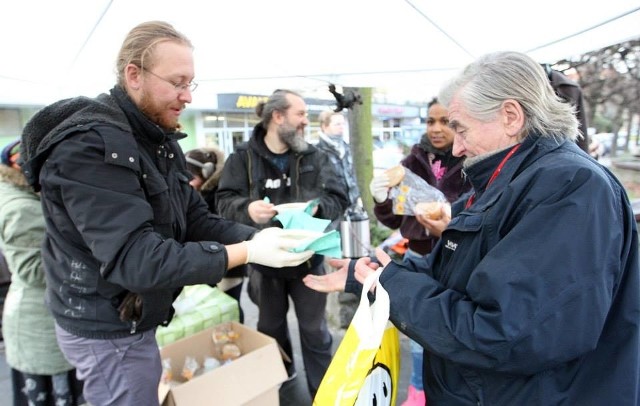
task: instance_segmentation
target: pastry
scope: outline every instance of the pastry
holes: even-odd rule
[[[434,202],[421,202],[415,205],[415,212],[424,216],[432,220],[439,220],[442,216],[441,208],[442,202],[432,201]]]
[[[388,187],[393,187],[399,185],[402,181],[404,179],[405,173],[404,167],[401,165],[397,165],[387,169],[384,173],[389,179]]]

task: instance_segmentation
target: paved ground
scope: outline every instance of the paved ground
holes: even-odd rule
[[[280,390],[280,406],[300,406],[311,405],[312,401],[308,392],[300,350],[299,337],[296,318],[292,308],[288,315],[294,349],[294,360],[298,373],[297,378],[284,384]],[[410,353],[408,339],[401,335],[402,363],[400,382],[398,388],[398,405],[405,399],[410,371]],[[9,406],[12,402],[12,390],[10,382],[10,371],[6,363],[4,355],[4,346],[0,351],[0,394],[5,394],[0,396],[0,406]],[[257,308],[249,299],[244,291],[241,300],[245,315],[245,324],[252,328],[256,328],[258,313]],[[334,339],[334,350],[338,346],[344,334],[344,330],[336,327],[331,328]],[[335,295],[330,298],[329,312],[333,313],[337,311],[335,303]]]

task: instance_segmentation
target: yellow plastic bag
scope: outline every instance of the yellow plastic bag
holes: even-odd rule
[[[396,404],[397,389],[400,367],[400,349],[397,329],[388,322],[389,314],[389,295],[379,283],[376,288],[376,300],[371,306],[366,295],[372,285],[377,282],[382,269],[380,269],[365,280],[359,305],[340,345],[321,383],[314,400],[314,405],[319,406],[342,405],[372,405],[383,406]]]

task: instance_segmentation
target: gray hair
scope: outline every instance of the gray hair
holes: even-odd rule
[[[574,140],[579,136],[578,123],[573,106],[565,102],[556,95],[542,67],[528,56],[522,53],[509,51],[486,54],[468,65],[461,73],[444,86],[439,95],[440,100],[447,108],[455,95],[472,117],[481,121],[488,121],[493,119],[505,100],[510,99],[517,101],[523,108],[525,116],[524,137],[535,136]]]
[[[262,127],[267,130],[275,111],[283,113],[290,108],[291,105],[286,96],[291,95],[303,98],[301,95],[293,91],[289,90],[278,89],[270,96],[266,102],[264,101],[259,102],[256,106],[256,115],[261,118]]]

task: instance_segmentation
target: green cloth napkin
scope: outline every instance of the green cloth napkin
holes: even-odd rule
[[[303,210],[288,210],[276,215],[275,218],[282,224],[284,229],[293,229],[323,232],[331,222],[330,220],[315,218]]]
[[[342,256],[340,235],[338,231],[332,230],[315,239],[309,239],[293,249],[292,252],[302,252],[308,250],[313,250],[316,254],[323,255],[334,258],[341,258]]]
[[[317,254],[335,258],[342,258],[340,234],[335,230],[325,233],[323,232],[331,222],[330,220],[315,218],[310,213],[314,206],[318,204],[317,199],[310,202],[308,206],[303,210],[297,210],[285,211],[274,216],[282,224],[284,229],[292,229],[314,231],[324,233],[315,239],[308,239],[291,251],[295,252],[301,252],[307,250],[312,250]]]

